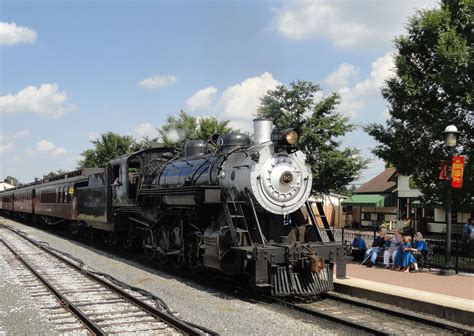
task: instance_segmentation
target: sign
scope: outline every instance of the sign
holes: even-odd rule
[[[439,176],[440,181],[441,180],[449,180],[448,172],[449,162],[447,161],[441,161],[441,168]]]
[[[462,188],[463,180],[464,165],[465,157],[461,156],[453,156],[452,163],[452,187],[455,188]]]

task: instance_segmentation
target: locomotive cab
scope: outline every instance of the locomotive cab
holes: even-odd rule
[[[137,196],[141,177],[145,168],[149,163],[157,160],[161,161],[164,156],[166,162],[169,158],[169,155],[163,155],[166,154],[170,154],[171,149],[164,147],[156,147],[125,155],[115,160],[109,162],[107,169],[107,181],[111,191],[112,199],[112,207],[134,206]]]

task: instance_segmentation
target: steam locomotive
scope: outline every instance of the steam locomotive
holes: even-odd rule
[[[344,270],[345,245],[335,240],[324,216],[317,216],[308,202],[312,181],[312,173],[305,154],[296,147],[301,133],[296,129],[274,131],[272,120],[255,119],[253,138],[246,134],[236,133],[217,135],[211,140],[188,141],[181,156],[174,148],[156,147],[129,154],[110,161],[105,169],[89,168],[64,174],[15,189],[0,192],[0,208],[2,212],[24,219],[38,221],[51,225],[62,223],[70,228],[71,233],[97,239],[98,235],[110,244],[120,244],[121,248],[130,249],[139,246],[147,257],[161,264],[168,264],[177,269],[185,267],[192,272],[210,272],[232,277],[246,277],[252,289],[278,296],[315,295],[333,289],[332,273],[335,262]],[[323,214],[321,204],[317,204],[319,212]]]

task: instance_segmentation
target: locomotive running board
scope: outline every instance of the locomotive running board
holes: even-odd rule
[[[277,296],[293,296],[297,295],[306,296],[314,296],[334,289],[332,273],[328,264],[320,272],[307,272],[295,273],[286,267],[274,267],[271,279],[272,283],[272,295]]]

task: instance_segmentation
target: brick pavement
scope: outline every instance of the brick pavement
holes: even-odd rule
[[[431,292],[472,300],[474,300],[474,275],[465,275],[441,276],[430,272],[408,273],[404,273],[397,271],[390,270],[378,267],[369,268],[356,263],[351,262],[347,264],[347,276],[353,278],[363,279],[402,287]]]

